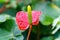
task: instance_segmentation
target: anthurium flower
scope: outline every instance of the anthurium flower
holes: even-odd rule
[[[29,28],[29,24],[28,17],[28,12],[20,11],[18,13],[17,11],[16,17],[16,21],[18,26],[20,30],[25,30]],[[39,16],[40,18],[41,12],[39,11],[33,11],[31,12],[32,14],[32,25],[38,25],[39,21]]]

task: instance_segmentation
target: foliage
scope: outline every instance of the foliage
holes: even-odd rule
[[[15,17],[16,17],[16,14],[18,11],[27,11],[27,5],[31,5],[32,8],[32,10],[37,10],[37,11],[41,11],[42,14],[41,17],[39,18],[39,24],[37,26],[33,26],[33,28],[30,36],[30,40],[37,40],[38,36],[37,36],[38,34],[41,35],[39,36],[39,40],[60,40],[60,29],[57,29],[56,33],[52,34],[53,31],[55,31],[56,28],[60,28],[60,21],[59,21],[56,23],[57,20],[56,20],[58,18],[60,20],[58,17],[60,16],[60,0],[10,0],[9,2],[8,0],[0,0],[0,40],[26,40],[26,36],[27,36],[28,29],[26,31],[22,31],[18,29],[18,27],[16,23],[16,20]],[[57,24],[55,26],[52,26],[55,23]],[[55,22],[53,21],[56,20]],[[53,23],[54,22],[54,23]],[[54,28],[53,27],[54,27]],[[53,29],[52,28],[53,28]]]

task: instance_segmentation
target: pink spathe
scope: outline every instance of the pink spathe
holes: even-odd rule
[[[28,18],[28,13],[27,12],[19,11],[21,12],[17,12],[16,17],[16,21],[18,26],[20,30],[24,30],[28,29],[29,25]],[[39,11],[32,11],[32,25],[38,25],[39,21],[39,17],[41,14],[41,12]]]

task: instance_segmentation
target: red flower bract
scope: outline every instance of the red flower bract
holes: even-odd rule
[[[20,30],[24,30],[28,29],[29,25],[28,18],[28,13],[27,12],[19,11],[21,12],[17,12],[16,17],[16,21],[18,26]],[[32,11],[32,25],[37,25],[39,22],[39,17],[41,13],[40,11]]]

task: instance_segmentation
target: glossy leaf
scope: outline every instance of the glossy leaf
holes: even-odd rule
[[[44,37],[40,40],[53,40],[55,39],[51,36],[47,37]]]
[[[50,25],[52,23],[53,19],[54,19],[60,15],[60,10],[54,7],[52,7],[52,4],[48,2],[43,2],[45,3],[38,3],[33,7],[35,7],[34,10],[38,10],[42,12],[42,15],[40,19],[41,23],[43,23],[43,25]],[[52,12],[52,10],[53,10],[53,11]]]

